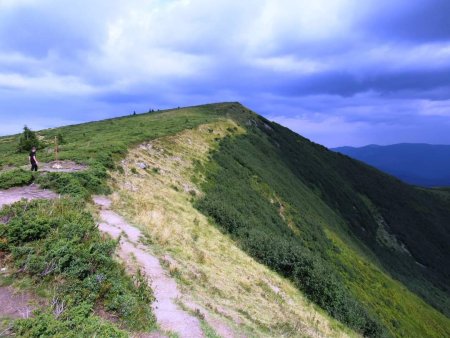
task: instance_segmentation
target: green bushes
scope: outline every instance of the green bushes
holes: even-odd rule
[[[42,312],[35,318],[18,322],[16,331],[25,336],[40,336],[39,331],[44,335],[62,334],[67,329],[80,324],[80,329],[89,332],[109,332],[120,337],[120,332],[108,324],[104,324],[93,314],[93,308],[100,305],[117,316],[125,327],[138,330],[149,329],[156,323],[150,308],[153,299],[153,295],[142,275],[138,275],[131,279],[112,257],[116,247],[116,241],[102,238],[91,215],[84,211],[84,201],[73,199],[62,199],[53,201],[20,202],[1,210],[0,217],[5,222],[0,224],[0,251],[10,254],[18,275],[29,275],[37,285],[43,283],[53,289],[65,309],[63,315],[57,318],[48,311]]]
[[[38,177],[37,181],[41,186],[43,188],[51,189],[61,194],[65,194],[86,199],[92,194],[108,194],[110,191],[106,183],[107,173],[107,169],[99,163],[95,163],[87,170],[73,173],[55,172],[44,174]]]
[[[120,330],[112,324],[102,320],[98,317],[92,315],[92,305],[85,303],[69,308],[57,317],[51,310],[38,312],[35,317],[29,319],[19,320],[14,324],[14,330],[17,335],[25,337],[59,337],[63,338],[88,337],[100,337],[125,338],[129,336],[124,331]]]
[[[425,189],[417,189],[373,168],[338,153],[332,152],[322,146],[313,143],[282,126],[266,121],[259,122],[270,123],[272,131],[265,128],[254,128],[254,132],[260,135],[277,148],[277,158],[289,169],[296,179],[300,180],[318,195],[332,209],[345,220],[345,230],[362,243],[363,250],[370,249],[372,255],[376,256],[379,264],[393,276],[406,285],[408,289],[422,297],[431,305],[446,315],[450,317],[450,290],[449,286],[450,272],[450,250],[446,249],[450,240],[450,232],[447,227],[450,222],[450,199]],[[409,250],[409,254],[388,247],[379,240],[378,235],[380,215],[388,227],[388,232]]]
[[[30,184],[33,181],[34,177],[31,172],[20,169],[13,169],[15,170],[11,170],[0,173],[0,189],[6,189],[17,186],[21,186]]]
[[[289,279],[313,301],[319,305],[331,315],[366,336],[379,337],[386,334],[381,324],[349,291],[337,271],[332,265],[333,259],[328,256],[328,251],[334,249],[317,222],[307,215],[301,215],[299,211],[317,207],[313,201],[305,200],[304,187],[298,183],[286,167],[281,166],[273,149],[261,135],[250,132],[246,136],[224,139],[218,151],[213,154],[213,162],[207,170],[207,179],[202,188],[206,194],[195,203],[198,209],[212,218],[223,230],[231,235],[245,251],[262,263]],[[279,196],[289,205],[293,207],[289,209],[295,226],[299,229],[300,235],[296,235],[283,219],[279,209],[280,205],[273,202],[275,196]]]

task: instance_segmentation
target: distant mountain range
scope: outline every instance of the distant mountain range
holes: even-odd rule
[[[443,186],[450,186],[450,145],[411,144],[407,143],[384,146],[374,145],[370,145],[358,148],[354,147],[341,147],[330,149],[366,163],[398,178],[405,182],[416,185],[428,187]]]

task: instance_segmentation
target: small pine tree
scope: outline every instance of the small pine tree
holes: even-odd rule
[[[19,152],[30,151],[34,145],[35,148],[39,147],[39,141],[37,137],[35,132],[34,132],[25,125],[23,129],[23,133],[20,135],[19,140],[18,150]]]

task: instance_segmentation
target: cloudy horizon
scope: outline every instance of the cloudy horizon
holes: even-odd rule
[[[0,135],[18,133],[25,123],[35,130],[125,115],[136,112],[226,101],[238,101],[258,113],[326,146],[408,143],[450,144],[450,2],[445,0],[388,1],[326,0],[251,0],[247,1],[165,0],[96,1],[38,0],[0,0]]]

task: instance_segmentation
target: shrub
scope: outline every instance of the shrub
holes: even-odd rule
[[[68,309],[57,316],[50,310],[38,312],[35,317],[16,321],[14,325],[14,330],[17,335],[25,337],[100,337],[123,338],[128,337],[127,333],[117,328],[110,323],[104,321],[99,317],[92,315],[92,304],[83,303]]]
[[[34,177],[31,172],[20,169],[14,169],[0,174],[0,189],[6,189],[17,186],[22,186],[30,184],[33,181]]]
[[[65,194],[86,199],[93,193],[100,194],[106,194],[110,192],[109,188],[106,183],[106,179],[108,175],[105,167],[100,164],[95,164],[87,170],[73,173],[55,172],[45,174],[38,177],[37,182],[44,188],[51,189],[61,194]]]
[[[34,147],[38,148],[39,146],[39,141],[35,133],[30,129],[26,126],[24,126],[23,131],[19,138],[18,151],[21,152],[29,151]]]
[[[58,145],[62,145],[66,143],[64,138],[62,134],[60,133],[58,133],[56,137],[57,139]]]

